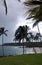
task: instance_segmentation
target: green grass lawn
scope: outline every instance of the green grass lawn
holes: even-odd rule
[[[27,54],[29,55],[24,55],[12,56],[4,57],[0,57],[0,65],[42,65],[42,54]]]

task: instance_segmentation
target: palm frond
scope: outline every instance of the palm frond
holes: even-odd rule
[[[35,15],[38,16],[39,14],[39,7],[35,7],[33,8],[28,10],[27,13],[28,17],[26,18],[29,19],[35,17]],[[28,14],[29,12],[29,16]],[[37,13],[38,13],[38,14],[37,15]]]
[[[34,22],[36,23],[33,24],[33,27],[37,25],[39,23],[38,20]]]
[[[7,16],[7,7],[6,0],[4,0],[4,4],[6,13]]]
[[[9,31],[7,30],[3,31],[5,32]]]
[[[1,37],[1,32],[0,35]]]
[[[6,32],[9,31],[4,29],[6,28],[2,27],[0,29],[0,35],[6,34],[5,35],[7,36]]]
[[[36,20],[33,26],[33,27],[39,23],[41,20],[42,22],[42,5],[35,7],[30,9],[29,11],[28,9],[27,15],[29,12],[29,16],[25,19],[27,20],[32,18],[32,20]]]
[[[22,0],[17,0],[20,2]]]
[[[42,5],[42,1],[27,1],[23,3],[27,6],[32,5]]]
[[[7,35],[4,31],[4,35],[7,36]]]

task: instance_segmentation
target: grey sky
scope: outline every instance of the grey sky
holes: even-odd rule
[[[0,8],[0,27],[6,27],[4,28],[10,30],[7,32],[8,36],[9,37],[4,37],[4,42],[12,42],[13,41],[14,33],[14,32],[18,26],[19,20],[19,18],[22,18],[20,17],[24,18],[22,17],[25,12],[25,10],[24,5],[16,0],[7,0],[8,12],[7,17],[5,14],[5,10],[3,4],[4,6],[3,1],[0,0],[1,4],[0,5],[1,10]],[[0,38],[0,44],[1,42],[1,36]]]
[[[14,38],[14,33],[17,28],[19,25],[25,25],[25,24],[29,24],[31,28],[32,26],[31,20],[27,21],[25,20],[25,15],[24,15],[26,11],[26,7],[23,5],[23,3],[18,2],[18,0],[6,0],[7,1],[7,6],[8,6],[8,13],[7,16],[5,15],[5,9],[4,9],[4,6],[3,6],[4,4],[3,4],[3,1],[0,0],[1,3],[0,3],[0,27],[5,27],[5,29],[7,29],[8,31],[7,33],[8,34],[8,37],[5,36],[4,38],[4,42],[13,42],[13,38]],[[1,43],[1,40],[2,38],[0,37],[0,43]],[[30,23],[29,23],[30,22]],[[31,23],[31,24],[30,23]],[[36,29],[37,30],[37,29]],[[34,30],[33,30],[34,31]]]

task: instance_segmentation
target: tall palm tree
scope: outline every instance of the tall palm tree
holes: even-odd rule
[[[24,26],[22,27],[23,26],[18,26],[20,27],[16,30],[15,35],[15,40],[19,40],[19,44],[22,38],[23,40],[24,42],[24,38],[25,32],[24,34],[25,30],[24,32]],[[24,53],[24,43],[23,45],[23,55]]]
[[[5,32],[9,31],[4,29],[6,28],[3,27],[1,28],[0,29],[0,37],[2,34],[2,43],[3,55],[4,57],[4,51],[3,42],[4,42],[3,39],[4,41],[3,35],[7,36],[7,33]]]
[[[27,39],[28,31],[30,28],[26,25],[24,26],[19,26],[15,33],[15,37],[17,37],[19,34],[21,38],[22,39],[24,40],[24,38]],[[20,39],[19,36],[18,38]]]
[[[27,37],[28,33],[27,33],[29,29],[30,28],[26,25],[24,26],[18,26],[20,27],[16,30],[15,35],[15,40],[19,40],[19,44],[22,39],[23,47],[23,55],[24,53],[24,38],[25,38],[27,42]]]

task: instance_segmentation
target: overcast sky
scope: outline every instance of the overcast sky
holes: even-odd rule
[[[19,0],[6,0],[7,2],[8,9],[8,13],[6,17],[5,12],[5,10],[3,4],[4,6],[3,1],[4,0],[0,0],[0,27],[6,27],[4,28],[8,30],[7,34],[9,35],[7,36],[8,37],[4,36],[4,43],[7,42],[13,42],[14,35],[15,31],[18,27],[18,26],[22,25],[26,25],[26,24],[31,27],[31,30],[35,31],[39,31],[37,29],[37,27],[33,29],[32,28],[33,21],[31,20],[26,21],[25,18],[25,13],[27,9],[26,8],[23,3],[19,2],[17,1]],[[42,26],[40,26],[42,23],[40,24],[39,25],[41,34],[42,32],[41,28]],[[2,40],[1,41],[2,37],[0,36],[0,43],[3,43],[1,42]],[[23,1],[24,0],[22,0],[22,1]]]

